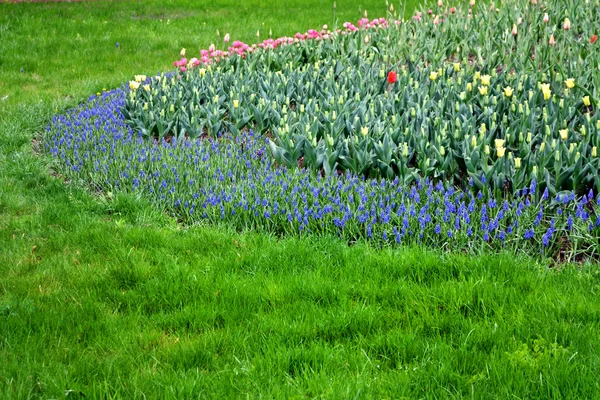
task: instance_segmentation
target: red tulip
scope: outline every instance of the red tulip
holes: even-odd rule
[[[397,80],[397,73],[393,71],[391,71],[388,73],[388,77],[387,77],[389,84],[394,84]]]
[[[593,35],[590,39],[590,43],[592,44],[595,43],[598,38],[598,36],[597,35]]]

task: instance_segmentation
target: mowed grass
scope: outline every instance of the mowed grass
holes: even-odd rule
[[[600,391],[600,275],[597,265],[553,266],[511,254],[471,257],[416,248],[378,249],[362,244],[350,247],[334,238],[278,239],[250,232],[237,234],[224,227],[185,227],[133,196],[110,197],[77,187],[53,175],[48,159],[37,155],[32,141],[55,111],[83,100],[95,91],[119,85],[136,73],[152,73],[168,69],[182,46],[194,52],[216,41],[216,29],[252,43],[258,29],[272,29],[275,37],[332,22],[332,8],[330,2],[227,2],[218,0],[198,9],[193,3],[138,2],[0,5],[0,97],[9,94],[0,107],[0,398],[249,398],[597,398]],[[365,8],[383,16],[384,2],[338,2],[339,20],[357,19]],[[172,21],[160,26],[162,14]]]

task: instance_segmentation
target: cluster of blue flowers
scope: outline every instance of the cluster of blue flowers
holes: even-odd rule
[[[592,192],[579,199],[572,193],[561,193],[551,200],[546,190],[540,194],[535,181],[510,199],[494,199],[489,190],[462,191],[427,179],[405,188],[398,180],[368,180],[349,173],[324,177],[312,171],[285,168],[275,164],[268,149],[267,139],[250,131],[234,137],[224,136],[217,139],[177,140],[173,138],[150,142],[126,125],[121,110],[125,103],[126,89],[118,89],[89,99],[87,103],[60,116],[55,116],[47,128],[45,144],[47,151],[58,160],[59,167],[66,175],[107,191],[140,193],[185,221],[227,222],[239,229],[256,229],[281,234],[332,234],[349,241],[368,240],[383,244],[415,243],[461,250],[501,249],[552,254],[569,242],[571,247],[597,254],[600,219],[597,211],[600,201]]]

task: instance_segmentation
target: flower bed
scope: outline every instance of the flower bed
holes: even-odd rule
[[[438,7],[404,22],[391,18],[345,23],[340,30],[311,31],[250,46],[236,41],[226,50],[204,49],[198,58],[177,60],[177,72],[151,77],[139,76],[126,87],[99,96],[65,115],[55,117],[48,129],[46,146],[64,172],[110,191],[139,192],[188,221],[225,221],[241,229],[258,229],[281,234],[324,233],[337,235],[349,241],[367,239],[382,243],[416,243],[472,251],[504,248],[561,257],[597,255],[600,220],[597,216],[600,162],[597,156],[600,122],[596,109],[599,58],[595,43],[593,14],[583,6],[570,10],[557,0],[543,5],[516,0],[501,10],[480,6]]]

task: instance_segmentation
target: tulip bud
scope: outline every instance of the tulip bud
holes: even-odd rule
[[[558,131],[562,140],[567,140],[568,136],[568,129],[562,129]]]
[[[592,151],[591,153],[592,157],[597,157],[597,147],[595,146],[592,147]]]

